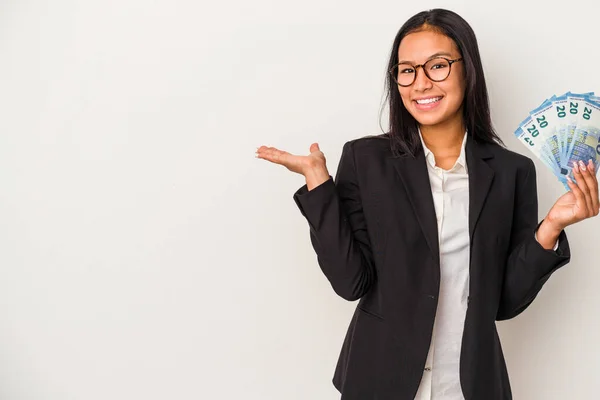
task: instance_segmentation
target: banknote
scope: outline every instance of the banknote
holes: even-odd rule
[[[535,155],[549,168],[556,174],[560,173],[559,169],[559,165],[551,150],[549,145],[547,145],[543,136],[541,136],[540,132],[531,116],[529,116],[522,122],[514,133],[514,134],[522,143],[526,145],[531,152]]]
[[[566,94],[567,97],[566,112],[566,118],[564,118],[564,122],[568,127],[564,133],[563,139],[565,147],[562,155],[565,165],[567,164],[569,153],[571,152],[574,145],[573,140],[579,119],[583,111],[586,99],[593,94],[593,92],[582,94],[578,94],[570,92]]]
[[[552,160],[557,172],[561,172],[561,162],[563,155],[563,144],[559,135],[559,124],[560,120],[557,115],[555,106],[553,101],[554,97],[546,100],[538,107],[530,112],[531,121],[525,128],[533,131],[538,130],[539,134],[537,142],[541,143],[542,151]],[[566,175],[566,169],[561,173]]]
[[[588,96],[584,101],[580,103],[581,107],[571,143],[572,145],[568,150],[566,157],[567,162],[567,167],[572,179],[572,173],[571,169],[574,161],[581,161],[586,162],[591,159],[594,163],[597,172],[600,161],[600,102],[595,101],[592,96]]]
[[[515,137],[549,168],[566,190],[570,190],[567,184],[567,176],[573,179],[573,163],[581,160],[586,163],[590,160],[594,163],[595,171],[600,170],[600,96],[595,96],[594,92],[580,93],[568,92],[559,96],[555,95],[545,100],[537,107],[533,109],[514,132]]]

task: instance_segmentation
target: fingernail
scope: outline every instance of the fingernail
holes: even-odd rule
[[[588,163],[589,163],[588,166],[589,164],[589,168],[592,172],[593,170],[594,172],[595,166],[593,162],[591,158]]]
[[[575,161],[573,161],[573,168],[576,173],[579,173],[578,163]]]
[[[580,160],[579,163],[580,167],[582,171],[586,171],[586,167],[583,161]]]

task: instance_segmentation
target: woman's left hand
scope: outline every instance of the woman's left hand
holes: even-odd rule
[[[546,218],[556,231],[560,231],[570,225],[591,217],[597,216],[600,212],[598,182],[593,162],[591,160],[586,164],[580,161],[578,166],[574,161],[573,171],[576,182],[568,179],[568,184],[571,190],[560,197],[549,211]]]

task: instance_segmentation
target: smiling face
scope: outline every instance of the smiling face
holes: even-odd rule
[[[409,112],[421,126],[441,126],[458,124],[462,125],[462,106],[465,90],[465,84],[463,60],[451,65],[451,72],[446,80],[439,82],[434,82],[427,77],[421,68],[416,69],[416,78],[412,85],[407,87],[397,86],[404,105]],[[399,62],[407,62],[413,65],[423,64],[434,57],[444,57],[452,60],[462,57],[453,40],[442,34],[427,29],[409,34],[403,38],[398,49]]]

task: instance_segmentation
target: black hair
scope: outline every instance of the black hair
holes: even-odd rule
[[[388,71],[398,63],[398,48],[403,38],[411,33],[423,30],[431,30],[441,33],[453,40],[458,48],[464,63],[466,84],[465,93],[463,101],[463,119],[468,133],[477,141],[505,145],[495,132],[491,120],[489,101],[479,50],[475,34],[470,25],[460,16],[454,12],[443,9],[433,9],[418,13],[405,22],[398,32],[394,40],[386,72],[386,99],[389,99],[389,135],[393,155],[408,154],[415,156],[420,144],[418,129],[418,123],[405,107],[403,103],[396,83]]]

